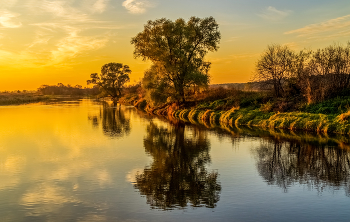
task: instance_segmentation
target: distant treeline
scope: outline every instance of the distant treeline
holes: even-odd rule
[[[99,94],[99,90],[97,87],[89,88],[84,88],[80,85],[72,86],[68,84],[69,85],[65,85],[61,83],[56,84],[58,85],[42,85],[42,86],[38,88],[38,92],[42,93],[44,95],[75,95],[79,96],[90,95],[97,95]]]
[[[322,49],[318,49],[314,51],[310,50],[303,50],[299,52],[295,52],[286,46],[276,45],[269,45],[267,49],[261,56],[256,65],[255,79],[254,80],[266,85],[267,89],[271,89],[277,98],[289,98],[299,95],[305,99],[309,103],[321,102],[325,100],[339,96],[345,93],[347,96],[350,88],[350,42],[346,45],[331,45]]]

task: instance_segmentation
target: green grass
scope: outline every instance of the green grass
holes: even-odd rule
[[[302,110],[305,112],[312,113],[331,114],[340,114],[346,112],[350,107],[350,97],[339,97],[331,99],[319,103],[307,105]]]
[[[299,130],[303,131],[329,133],[350,134],[350,97],[345,94],[333,99],[314,104],[306,105],[306,102],[297,98],[291,99],[282,98],[275,99],[265,93],[251,92],[247,92],[235,90],[213,90],[204,93],[183,104],[168,103],[161,106],[153,107],[146,100],[142,100],[142,106],[148,112],[158,115],[169,115],[181,120],[196,123],[202,123],[207,126],[212,125],[249,126],[253,126],[266,129],[286,129],[295,131]],[[124,97],[124,103],[139,104],[134,102],[141,100],[136,97]]]
[[[245,93],[246,94],[242,94],[222,99],[220,99],[212,101],[203,101],[199,103],[196,107],[198,109],[203,109],[224,110],[228,110],[234,107],[249,108],[247,107],[254,108],[258,108],[263,101],[267,97],[265,96],[260,95],[257,93],[249,93],[251,94]]]
[[[346,134],[350,134],[350,112],[337,115],[316,114],[300,112],[288,112],[284,113],[264,112],[259,109],[247,108],[243,108],[241,109],[233,109],[226,111],[217,111],[209,109],[205,111],[197,109],[189,109],[176,111],[173,116],[182,120],[194,123],[204,123],[205,125],[218,123],[223,124],[228,124],[231,126],[253,126],[268,129],[277,129],[300,130],[312,132],[333,133]]]

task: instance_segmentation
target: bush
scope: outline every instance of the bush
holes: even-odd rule
[[[274,104],[270,101],[269,101],[266,103],[261,105],[260,110],[263,112],[271,112],[273,109]]]
[[[221,87],[216,89],[212,89],[205,91],[199,96],[196,97],[197,102],[201,102],[197,106],[198,109],[202,109],[225,110],[229,110],[233,107],[249,108],[258,108],[260,104],[266,101],[269,101],[270,97],[266,93],[260,92],[250,92],[233,89],[225,89]]]
[[[336,97],[338,98],[331,99],[318,103],[307,105],[303,110],[303,111],[311,113],[331,114],[340,114],[346,112],[350,107],[350,97]]]

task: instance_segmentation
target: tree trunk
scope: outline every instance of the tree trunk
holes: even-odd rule
[[[184,88],[183,87],[179,88],[181,89],[180,94],[181,99],[182,103],[185,103],[185,97]]]
[[[117,97],[112,97],[113,105],[116,106],[117,106],[119,98]]]
[[[175,85],[175,88],[176,92],[180,98],[178,98],[180,102],[184,103],[185,101],[185,97],[184,88],[182,84],[179,84]]]

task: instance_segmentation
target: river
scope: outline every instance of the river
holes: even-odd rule
[[[220,128],[214,126],[208,128],[200,124],[193,124],[151,116],[128,106],[114,107],[108,104],[87,99],[80,99],[14,106],[0,106],[0,221],[220,221],[347,221],[350,217],[350,167],[349,138],[339,136],[313,135],[301,132],[297,133],[226,127]]]

